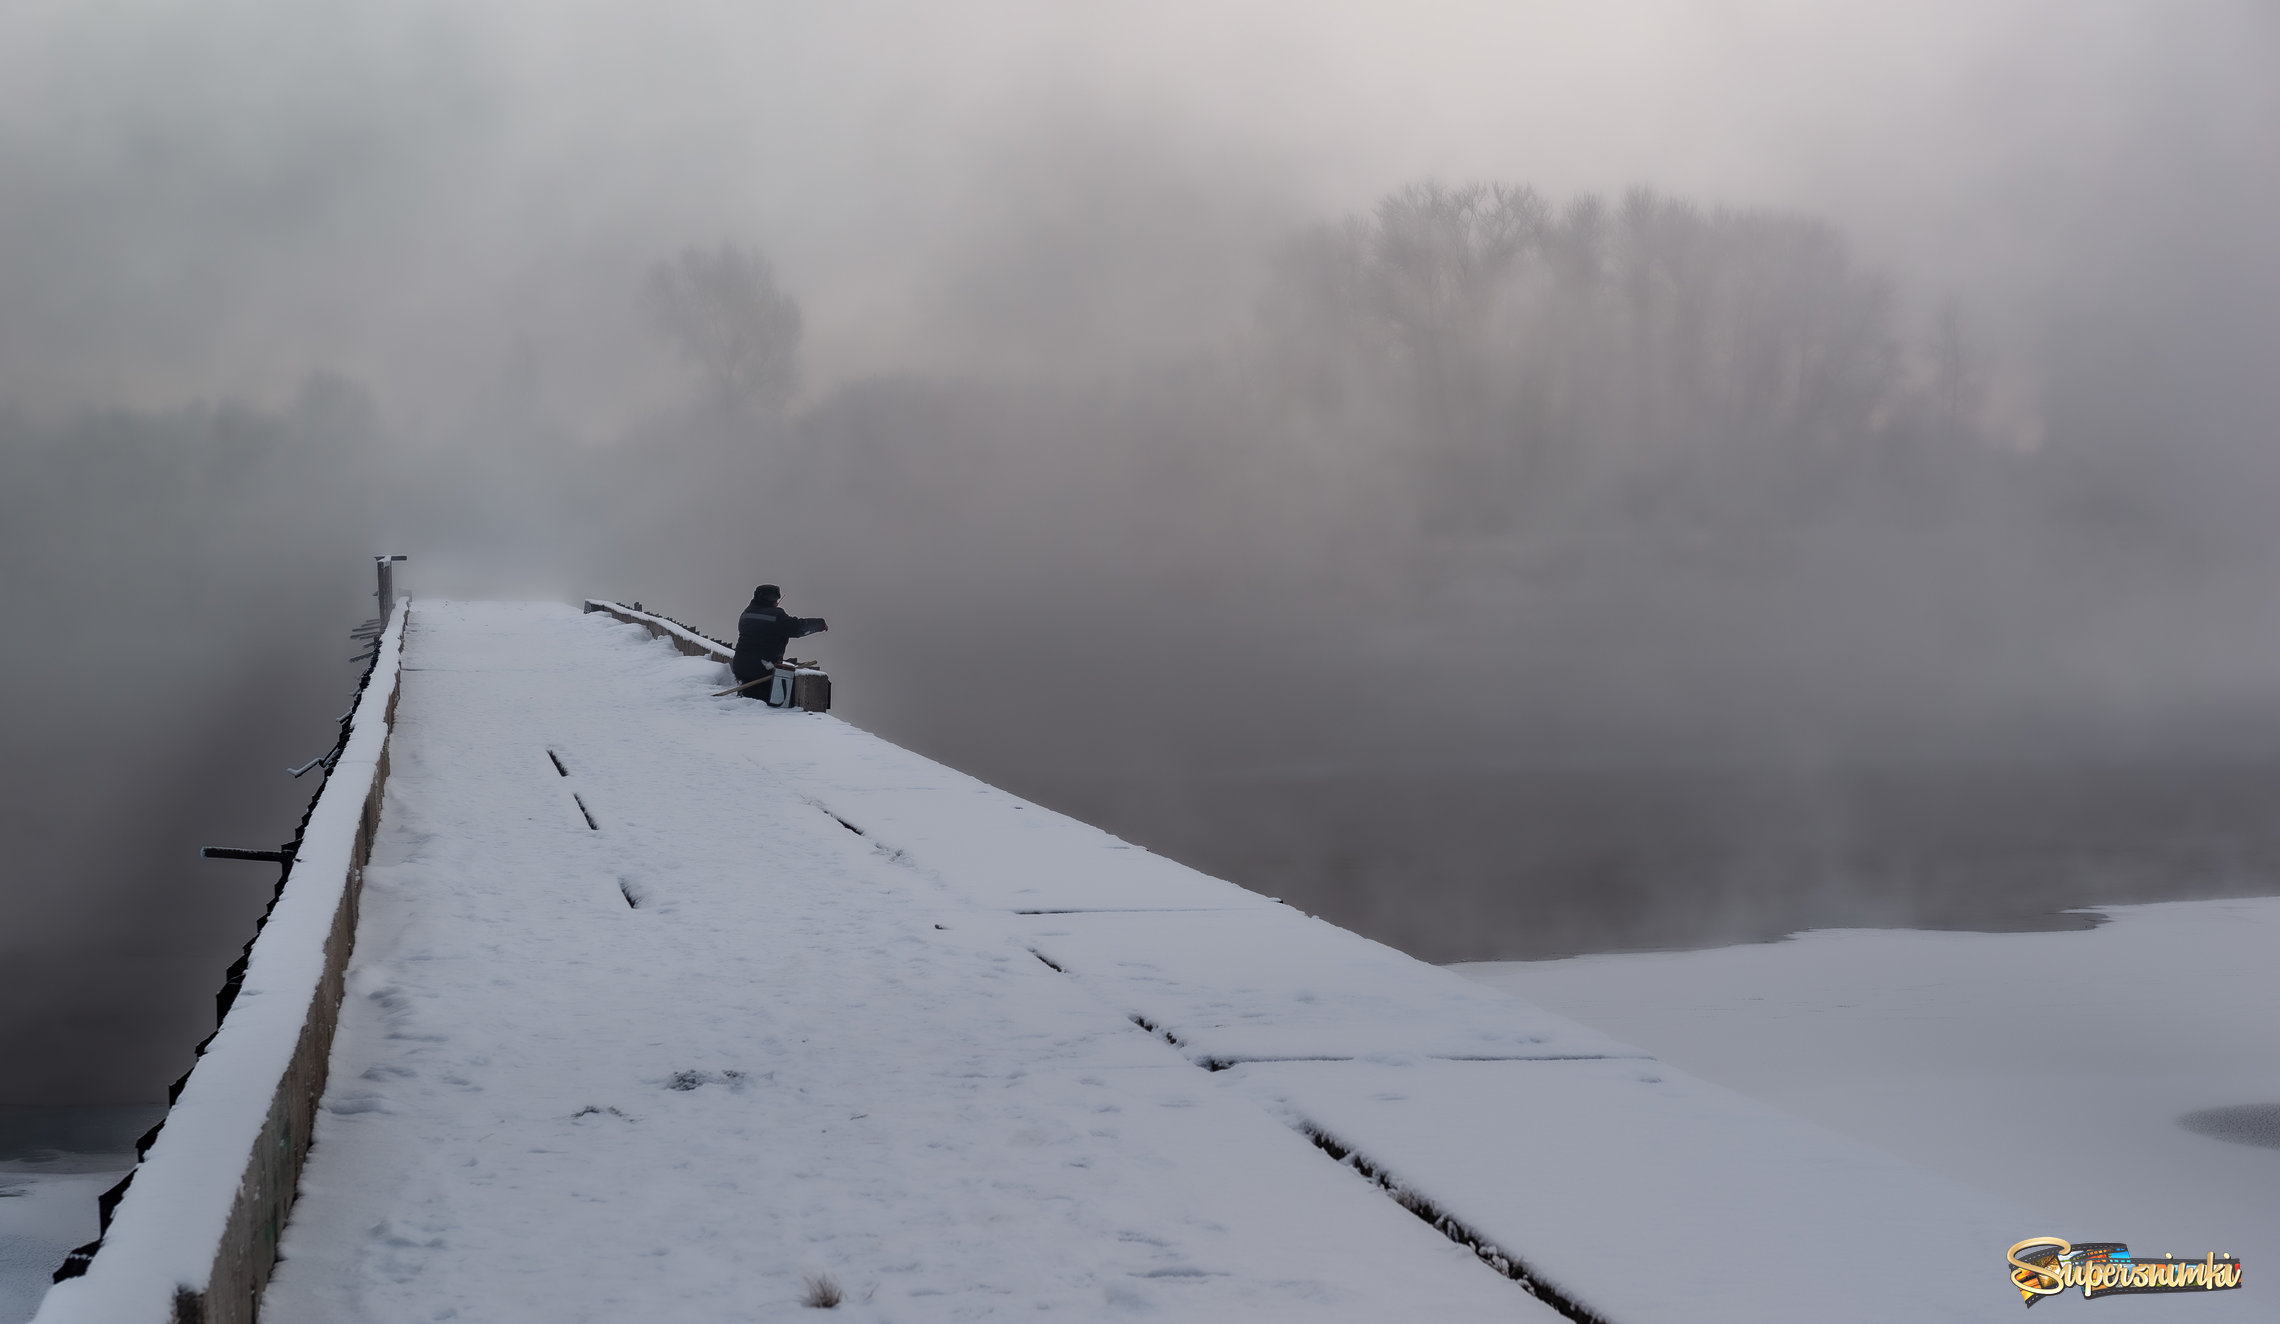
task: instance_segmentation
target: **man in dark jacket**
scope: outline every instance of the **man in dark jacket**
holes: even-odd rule
[[[770,674],[783,659],[788,641],[824,631],[828,628],[822,618],[800,618],[786,614],[779,606],[781,590],[771,583],[757,586],[752,600],[739,619],[738,640],[730,669],[739,683],[748,683]],[[768,686],[755,686],[744,691],[748,698],[765,698]]]

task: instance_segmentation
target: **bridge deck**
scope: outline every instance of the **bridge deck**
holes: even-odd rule
[[[1552,1310],[1331,1155],[1349,1152],[1580,1309],[1617,1322],[2010,1318],[2002,1247],[2053,1228],[1649,1061],[1621,1044],[999,792],[827,717],[708,697],[722,673],[627,626],[548,604],[412,604],[385,812],[372,860],[324,1111],[263,1315],[269,1320],[763,1319],[799,1312],[805,1275],[831,1274],[860,1318],[941,1319],[1148,1311],[1189,1319],[1557,1319]]]

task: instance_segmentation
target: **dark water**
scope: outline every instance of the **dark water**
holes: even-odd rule
[[[933,752],[1015,792],[1431,961],[1546,958],[1596,951],[1699,947],[1770,939],[1807,927],[1882,926],[2000,930],[2081,927],[2096,921],[2065,911],[2086,906],[2280,892],[2280,756],[1970,759],[1816,769],[1645,765],[1420,772],[1311,771],[1268,774],[1048,774],[1010,760],[995,768],[938,748]],[[197,931],[169,913],[174,940],[103,953],[26,947],[0,967],[0,988],[23,992],[0,1012],[0,1103],[55,1103],[157,1098],[213,1024],[213,993],[251,928],[272,871],[191,860],[188,829],[166,843],[173,870],[235,871],[201,885]],[[62,1113],[0,1108],[0,1162],[28,1146],[78,1152],[122,1149],[148,1121],[120,1136],[32,1138]],[[206,839],[265,843],[283,838],[308,788],[279,776],[270,756],[260,785],[296,803],[270,810],[266,827],[190,825]]]
[[[136,1140],[162,1117],[166,1108],[156,1103],[100,1106],[0,1106],[0,1170],[61,1171],[122,1169],[131,1165]]]
[[[2062,913],[2074,907],[2280,892],[2280,760],[2170,758],[2150,761],[1967,761],[1795,772],[1728,768],[1572,768],[1463,773],[1062,777],[1021,785],[1023,793],[1206,871],[1231,879],[1430,960],[1535,959],[1594,951],[1694,947],[1770,939],[1804,928],[1857,926],[1997,930],[2085,927],[2095,918]]]

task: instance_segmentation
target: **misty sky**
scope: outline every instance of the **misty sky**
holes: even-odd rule
[[[310,371],[339,372],[438,412],[516,380],[597,439],[673,390],[671,367],[632,315],[624,292],[658,251],[730,236],[768,251],[808,311],[810,389],[889,370],[973,365],[1017,370],[1193,334],[1240,294],[1246,248],[1417,178],[1523,180],[1560,194],[1645,183],[1710,202],[1800,208],[1830,217],[1928,298],[1955,298],[2027,365],[2063,300],[2108,294],[2112,263],[2190,260],[2148,248],[2240,244],[2273,209],[2275,14],[2258,4],[1975,3],[906,5],[285,4],[244,0],[216,5],[28,3],[0,15],[1,394],[21,405],[285,395]],[[1042,276],[1075,290],[1027,290]]]
[[[1816,771],[1843,758],[1991,731],[2133,756],[2145,731],[2217,733],[2231,758],[2280,757],[2280,11],[2265,3],[593,4],[26,0],[0,8],[0,1103],[154,1098],[210,1024],[210,994],[267,896],[261,867],[191,859],[200,843],[271,845],[289,832],[309,785],[276,772],[330,741],[347,701],[347,627],[367,614],[364,556],[410,552],[415,593],[641,597],[716,632],[763,577],[836,623],[820,650],[851,721],[1431,955],[1724,939],[1834,918],[1925,916],[1857,881],[1815,884],[1854,910],[1776,906],[1766,842],[1807,838],[1800,877],[1890,826],[1846,825],[1858,808]],[[1539,190],[1552,229],[1636,186],[1674,200],[1672,241],[1844,295],[1888,333],[1892,390],[1928,408],[1938,333],[1950,325],[1972,386],[1968,440],[1877,405],[1832,444],[1829,482],[1767,507],[1746,500],[1767,476],[1807,472],[1820,452],[1687,450],[1692,416],[1678,411],[1654,453],[1601,422],[1543,423],[1543,399],[1622,394],[1617,341],[1565,340],[1547,240],[1502,295],[1479,350],[1568,364],[1443,438],[1377,385],[1325,415],[1291,404],[1274,372],[1321,375],[1368,338],[1277,330],[1295,235],[1322,254],[1387,240],[1387,201],[1414,184],[1491,181]],[[698,246],[761,253],[798,309],[800,383],[787,416],[726,428],[641,298],[656,264]],[[1710,792],[1483,781],[1540,766],[1742,752],[1776,769]],[[1543,429],[1569,467],[1502,470],[1494,444]],[[1681,903],[1671,883],[1700,844],[1727,881]],[[1399,675],[1406,707],[1354,703],[1357,674]],[[1501,892],[1524,820],[1539,877]],[[2254,804],[2265,783],[2225,781],[2209,803]],[[1380,770],[1427,779],[1390,797],[1369,793]],[[1209,683],[1166,684],[1165,666],[1199,658]],[[1636,822],[1606,807],[1653,802],[1670,814]],[[1615,848],[1655,841],[1660,875]],[[1374,823],[1379,835],[1330,842],[1330,826]]]

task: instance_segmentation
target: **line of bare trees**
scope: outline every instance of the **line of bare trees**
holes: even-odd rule
[[[1429,513],[1449,534],[1501,534],[1586,513],[1627,522],[1744,525],[1778,512],[1802,516],[1847,488],[1968,443],[1974,369],[1952,314],[1936,343],[1916,347],[1899,329],[1892,290],[1854,261],[1840,232],[1809,217],[1706,208],[1640,188],[1613,205],[1589,195],[1557,207],[1529,187],[1417,185],[1385,197],[1371,214],[1313,230],[1286,247],[1262,311],[1263,346],[1272,371],[1306,425],[1403,458],[1422,476]]]
[[[894,425],[846,450],[847,412],[867,409],[861,386],[812,403],[800,471],[874,465],[839,482],[881,491],[906,476],[956,486],[994,465],[1053,466],[1088,457],[1113,485],[1131,478],[1122,448],[1143,433],[1157,461],[1221,471],[1205,496],[1234,524],[1260,499],[1260,471],[1304,472],[1330,509],[1367,500],[1403,504],[1420,544],[1463,542],[1527,549],[1656,545],[1688,555],[1757,546],[1831,520],[1904,516],[1950,505],[2005,455],[1974,427],[1982,372],[1951,307],[1928,335],[1911,335],[1888,282],[1859,264],[1833,226],[1795,214],[1704,207],[1646,189],[1556,203],[1527,186],[1417,184],[1384,197],[1372,211],[1293,236],[1272,259],[1249,336],[1198,336],[1215,360],[1164,389],[1126,391],[1111,417],[1046,443],[1061,453],[1042,457],[1021,441],[1031,415],[1011,405],[1000,428],[964,417],[946,432],[996,435],[993,454],[954,456]],[[648,311],[726,417],[781,421],[798,383],[800,311],[755,249],[690,248],[654,268],[643,296]],[[971,391],[950,388],[946,411],[976,409]],[[1126,376],[1139,382],[1165,366],[1134,364]]]

